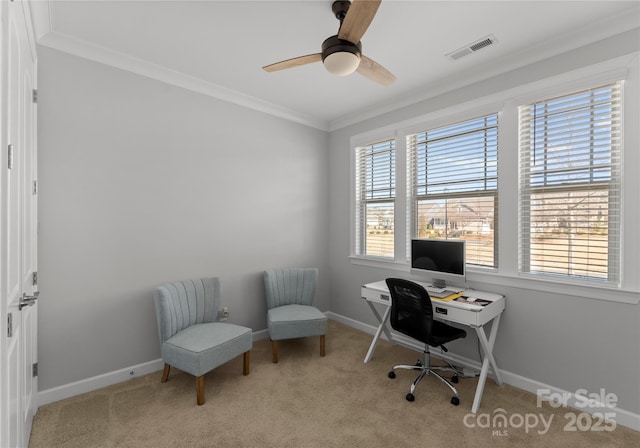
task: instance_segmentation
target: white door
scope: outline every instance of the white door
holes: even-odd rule
[[[22,172],[21,199],[22,203],[21,220],[22,285],[21,332],[23,355],[20,365],[22,370],[23,386],[21,397],[22,405],[22,430],[26,447],[31,429],[31,425],[37,406],[36,400],[37,388],[37,297],[38,293],[37,280],[37,154],[36,73],[36,61],[35,46],[25,38],[29,36],[25,22],[23,22],[22,30],[24,34],[23,39],[21,67],[20,98],[22,113],[21,117],[22,149],[21,153]],[[26,20],[30,12],[26,10],[22,19]]]
[[[2,253],[2,297],[3,315],[6,319],[3,333],[2,368],[3,387],[2,425],[3,433],[0,437],[0,446],[15,447],[24,447],[28,445],[31,424],[36,407],[37,378],[34,374],[34,366],[37,362],[37,303],[34,299],[37,295],[36,275],[37,269],[37,183],[36,112],[34,98],[36,71],[36,58],[28,6],[26,2],[5,2],[3,22],[3,48],[8,56],[3,60],[2,77],[5,89],[3,98],[6,102],[5,115],[2,120],[6,130],[6,156],[2,158],[5,172],[1,184],[3,212],[0,224]]]

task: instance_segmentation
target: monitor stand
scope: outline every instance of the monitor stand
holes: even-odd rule
[[[432,279],[432,286],[435,288],[443,289],[446,288],[446,281],[443,279]]]

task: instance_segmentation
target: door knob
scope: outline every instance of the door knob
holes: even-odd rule
[[[28,296],[25,292],[19,302],[18,309],[21,310],[25,307],[34,305],[38,298],[39,292],[40,291],[35,291],[32,296]]]

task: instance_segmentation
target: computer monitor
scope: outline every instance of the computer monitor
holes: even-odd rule
[[[443,288],[447,285],[447,281],[454,283],[465,283],[465,241],[453,239],[413,239],[411,242],[411,268],[413,273],[424,273],[431,276],[431,282],[434,287]]]

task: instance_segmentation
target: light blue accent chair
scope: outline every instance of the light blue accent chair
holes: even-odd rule
[[[204,374],[243,354],[243,372],[245,376],[249,374],[250,352],[252,348],[252,329],[237,325],[218,321],[221,295],[221,281],[217,278],[203,278],[163,284],[154,290],[154,298],[161,348],[161,356],[165,363],[161,383],[167,382],[171,365],[196,377],[196,396],[198,405],[203,405],[205,401]]]
[[[325,357],[325,337],[328,328],[326,315],[312,305],[316,288],[318,273],[316,268],[296,268],[291,269],[272,269],[264,272],[265,292],[268,312],[267,320],[269,335],[272,342],[272,357],[273,363],[278,363],[278,340],[317,336],[320,336],[320,356]]]

